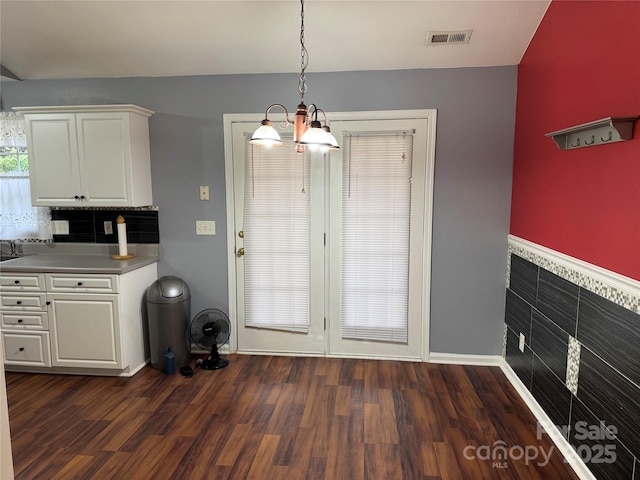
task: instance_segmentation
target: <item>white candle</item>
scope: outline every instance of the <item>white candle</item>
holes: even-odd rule
[[[127,249],[127,244],[126,225],[124,217],[118,216],[116,221],[117,223],[118,245],[119,249],[119,256],[125,256],[128,254]]]

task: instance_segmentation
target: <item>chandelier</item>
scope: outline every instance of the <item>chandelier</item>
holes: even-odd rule
[[[270,146],[283,144],[280,136],[267,117],[272,108],[277,107],[282,108],[285,113],[285,120],[279,125],[283,129],[293,124],[293,139],[298,153],[304,152],[304,147],[315,148],[332,149],[336,150],[340,148],[335,138],[330,132],[325,112],[314,104],[307,107],[304,102],[304,96],[307,90],[305,71],[308,64],[308,53],[304,43],[304,0],[301,0],[301,11],[300,16],[301,20],[300,33],[301,57],[301,70],[299,80],[298,91],[301,98],[292,122],[289,118],[289,113],[284,105],[278,103],[270,104],[265,113],[265,117],[260,126],[253,134],[249,142],[251,144]],[[320,112],[324,121],[324,125],[317,119]]]

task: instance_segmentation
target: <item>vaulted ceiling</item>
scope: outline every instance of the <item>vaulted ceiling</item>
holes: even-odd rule
[[[1,0],[0,5],[0,57],[2,65],[21,79],[162,76],[286,72],[295,72],[300,70],[300,4],[297,0],[274,1],[215,1],[161,0],[130,1],[57,1]],[[485,1],[363,1],[308,0],[305,4],[305,41],[309,54],[308,72],[317,72],[514,65],[519,63],[550,2],[509,0]],[[474,31],[468,44],[427,46],[425,41],[428,31],[470,30]]]

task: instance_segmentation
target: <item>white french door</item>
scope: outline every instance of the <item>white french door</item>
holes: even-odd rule
[[[329,153],[317,151],[298,155],[290,137],[283,136],[284,146],[269,148],[249,145],[248,140],[258,122],[241,115],[225,115],[225,125],[229,266],[230,316],[237,334],[232,348],[242,352],[348,356],[421,360],[427,358],[432,188],[435,132],[435,110],[404,112],[373,112],[332,114],[331,130],[343,149]]]
[[[291,137],[282,136],[284,144],[280,147],[270,148],[250,145],[248,141],[255,128],[255,123],[233,123],[233,184],[235,217],[234,226],[234,258],[230,262],[235,269],[235,282],[238,350],[250,352],[273,352],[303,354],[325,354],[324,316],[324,214],[323,163],[309,154],[298,155]]]
[[[428,124],[426,119],[333,121],[331,125],[332,133],[342,140],[343,155],[331,157],[330,182],[329,329],[330,354],[342,356],[370,356],[422,360],[426,326],[425,253],[425,201],[427,130]]]

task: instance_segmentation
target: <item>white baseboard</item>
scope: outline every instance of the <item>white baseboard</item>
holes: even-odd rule
[[[503,361],[502,357],[498,355],[485,355],[463,354],[442,353],[430,352],[428,360],[429,363],[465,365],[486,366],[500,366]]]
[[[325,354],[319,354],[303,352],[292,352],[280,351],[258,350],[244,350],[238,349],[235,353],[242,355],[250,355],[273,356],[301,357],[325,357]]]
[[[514,387],[519,395],[534,415],[544,430],[549,436],[565,459],[581,480],[597,480],[570,444],[555,426],[552,421],[533,396],[508,364],[503,360],[500,365],[503,372],[507,378]]]

